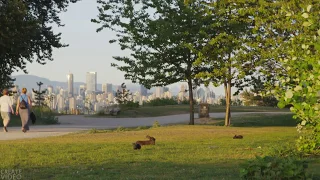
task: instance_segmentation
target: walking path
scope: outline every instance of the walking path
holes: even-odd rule
[[[59,116],[59,122],[62,124],[56,125],[35,125],[30,127],[30,131],[26,133],[22,132],[20,127],[8,127],[9,132],[5,133],[0,131],[0,140],[10,140],[19,139],[36,138],[54,136],[58,136],[76,132],[84,130],[89,130],[93,128],[100,129],[111,129],[119,127],[119,126],[124,127],[153,126],[154,121],[158,121],[162,125],[181,123],[189,123],[189,114],[182,114],[176,115],[155,117],[133,118],[101,118],[87,117],[76,115],[71,115]],[[255,114],[260,113],[267,114],[284,114],[287,112],[235,112],[230,115],[237,116],[245,114]],[[215,118],[223,118],[225,115],[225,113],[210,113],[210,117]],[[195,118],[197,118],[199,114],[195,114]]]

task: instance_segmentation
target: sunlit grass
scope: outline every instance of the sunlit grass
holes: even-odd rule
[[[6,157],[0,164],[0,169],[9,169],[15,168],[23,170],[23,176],[27,179],[224,179],[238,179],[239,171],[239,164],[247,159],[253,158],[257,155],[264,155],[271,151],[273,147],[281,146],[282,144],[293,143],[297,135],[296,131],[294,127],[237,128],[235,127],[228,128],[216,126],[199,125],[193,126],[179,125],[135,131],[114,132],[100,133],[79,133],[58,137],[54,137],[39,139],[8,141],[2,141],[0,147],[1,157]],[[143,146],[141,150],[133,150],[131,143],[140,140],[144,140],[146,135],[150,135],[156,138],[156,146]],[[245,137],[241,140],[236,140],[232,139],[234,134],[240,134]]]

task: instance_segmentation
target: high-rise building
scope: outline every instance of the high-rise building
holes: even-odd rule
[[[72,98],[69,98],[69,110],[70,114],[75,114],[74,111],[75,113],[76,107],[76,99],[74,97],[70,97]]]
[[[140,85],[140,95],[143,96],[147,96],[147,88],[146,88],[142,85]]]
[[[109,93],[113,93],[113,85],[112,84],[108,84],[107,82],[106,87],[106,91],[104,91],[108,94]]]
[[[107,84],[102,84],[102,92],[106,93],[106,94],[110,93],[114,93],[113,92],[112,84],[111,84],[105,83]]]
[[[48,86],[47,88],[47,92],[49,95],[53,94],[53,87],[52,86]]]
[[[74,82],[73,75],[74,74],[70,73],[67,75],[68,85],[68,95],[69,97],[73,97],[74,95],[74,90],[73,86]]]
[[[80,85],[79,88],[79,94],[80,96],[85,97],[85,89],[86,91],[85,85]]]
[[[156,87],[155,96],[157,98],[162,98],[164,90],[164,88],[162,87]]]
[[[86,77],[86,89],[88,94],[89,92],[89,94],[93,92],[96,92],[97,90],[97,72],[87,72]]]

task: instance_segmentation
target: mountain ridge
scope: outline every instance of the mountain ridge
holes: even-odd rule
[[[30,92],[32,88],[36,89],[38,88],[37,83],[37,82],[41,82],[43,83],[42,88],[45,89],[49,86],[53,86],[53,87],[55,91],[57,87],[60,87],[64,89],[67,89],[68,85],[67,86],[67,81],[63,82],[59,81],[54,81],[47,78],[36,76],[37,75],[21,74],[23,75],[19,75],[11,76],[17,80],[13,82],[15,83],[14,84],[19,86],[19,90],[23,87],[27,88]],[[129,91],[131,92],[135,92],[140,90],[140,85],[131,83],[126,83],[127,89],[131,90]],[[173,94],[177,94],[179,91],[179,87],[177,86],[172,85],[173,86],[169,89]],[[77,91],[75,92],[79,93],[78,92],[80,85],[85,85],[85,83],[83,82],[74,82],[74,87]],[[97,85],[97,89],[101,91],[102,89],[102,85],[103,84],[99,83]],[[120,83],[119,85],[113,84],[113,90],[116,91],[118,86],[120,86]],[[147,91],[150,92],[154,92],[154,87]]]

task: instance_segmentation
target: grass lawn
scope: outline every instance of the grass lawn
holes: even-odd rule
[[[295,128],[289,119],[278,126],[273,126],[272,121],[268,121],[272,127],[259,127],[259,123],[250,127],[225,127],[209,125],[198,125],[192,126],[178,125],[140,130],[120,131],[93,131],[97,133],[85,132],[62,136],[37,139],[30,139],[1,142],[0,150],[2,159],[0,165],[0,169],[22,169],[23,179],[55,179],[59,180],[70,179],[191,179],[239,179],[239,166],[243,161],[253,158],[257,155],[265,155],[271,152],[273,147],[279,147],[285,144],[293,144],[298,135]],[[154,136],[156,140],[156,146],[143,146],[141,150],[133,150],[131,143],[140,140],[144,140],[146,135]],[[309,172],[316,178],[320,179],[320,158],[310,159]],[[243,135],[245,139],[231,139],[235,133]],[[245,116],[241,119],[251,119]]]
[[[126,117],[152,117],[163,116],[181,114],[185,114],[189,113],[189,105],[169,105],[167,106],[143,106],[138,108],[128,109],[123,110],[118,116],[104,115],[88,115],[88,117],[107,117],[109,116],[114,118],[117,117],[121,118]],[[249,106],[232,106],[231,109],[232,112],[289,112],[289,109],[281,109],[274,107],[269,107]],[[218,112],[225,112],[225,106],[210,106],[210,108],[209,109],[211,113]],[[197,114],[198,110],[198,106],[195,106],[195,111]]]

